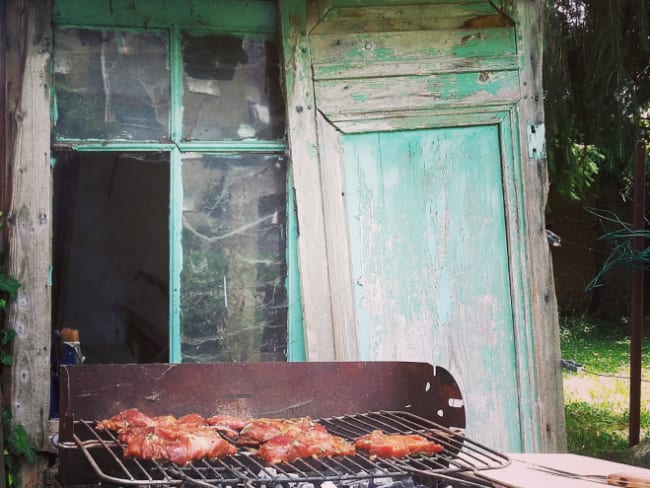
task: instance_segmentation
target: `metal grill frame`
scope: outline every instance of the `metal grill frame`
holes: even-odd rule
[[[342,362],[269,363],[183,363],[78,365],[62,366],[60,370],[60,387],[57,485],[64,488],[98,487],[108,482],[129,486],[177,486],[187,482],[186,478],[194,479],[197,486],[216,486],[205,481],[219,476],[229,480],[249,468],[252,456],[235,456],[246,468],[236,467],[235,474],[213,475],[211,463],[195,463],[185,469],[158,464],[125,460],[128,469],[120,468],[106,446],[118,453],[117,439],[97,438],[83,432],[97,420],[109,418],[121,411],[136,407],[150,416],[172,415],[179,417],[193,411],[205,417],[224,414],[247,418],[288,418],[337,419],[362,412],[405,412],[434,423],[439,433],[446,429],[461,437],[466,425],[465,408],[461,392],[453,376],[443,368],[426,363],[389,361],[346,361]],[[386,471],[403,473],[409,467],[411,475],[428,477],[427,486],[434,485],[432,475],[439,481],[449,478],[438,466],[396,465],[385,462],[381,465]],[[462,452],[475,445],[463,437],[463,450],[458,452],[458,460],[445,467],[456,480],[472,474],[461,469],[482,470],[483,464],[462,460]],[[360,476],[355,473],[347,475],[342,484],[349,486],[356,479],[367,479],[368,473],[363,471]],[[337,471],[328,476],[320,473],[317,479],[339,482],[343,476]],[[105,481],[99,482],[94,462],[101,471]],[[492,452],[498,461],[499,466],[505,462],[497,453]],[[492,486],[473,482],[461,486]],[[490,452],[481,448],[475,452]],[[451,446],[446,454],[454,452]]]
[[[299,459],[290,463],[269,465],[254,456],[253,450],[241,447],[236,455],[212,461],[199,460],[185,466],[155,461],[143,461],[135,458],[125,459],[121,456],[122,447],[113,432],[94,429],[95,422],[80,420],[75,421],[74,443],[61,443],[62,449],[81,449],[100,480],[125,486],[175,486],[183,484],[203,487],[216,488],[227,486],[252,488],[270,484],[287,486],[302,482],[315,483],[331,481],[340,486],[356,481],[389,477],[396,480],[406,477],[421,477],[439,479],[463,479],[465,475],[488,469],[503,468],[511,463],[508,457],[469,439],[459,429],[453,430],[408,412],[392,411],[381,411],[317,419],[330,432],[351,441],[378,428],[388,434],[419,434],[443,446],[445,451],[432,456],[411,456],[407,458],[372,459],[361,451],[356,456]]]

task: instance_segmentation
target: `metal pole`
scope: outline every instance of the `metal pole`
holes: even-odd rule
[[[631,334],[630,357],[630,393],[629,416],[629,445],[633,446],[639,443],[640,429],[641,381],[643,325],[643,269],[633,270],[631,297]],[[639,141],[635,146],[634,158],[633,207],[632,224],[635,231],[643,231],[645,227],[645,197],[646,189],[645,154],[646,150],[644,142]],[[632,246],[635,252],[641,252],[644,248],[644,237],[637,235],[632,238]]]

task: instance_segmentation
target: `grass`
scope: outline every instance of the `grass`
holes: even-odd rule
[[[610,458],[628,447],[629,389],[629,356],[630,350],[629,325],[624,322],[613,324],[600,323],[582,319],[566,319],[561,320],[561,339],[562,357],[584,365],[584,370],[580,372],[563,371],[564,394],[568,450],[573,453],[603,458]],[[643,360],[641,406],[641,440],[650,439],[650,350],[643,348]]]

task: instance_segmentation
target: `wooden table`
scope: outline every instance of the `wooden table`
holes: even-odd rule
[[[482,471],[482,473],[499,482],[516,487],[527,488],[531,487],[554,488],[593,488],[598,485],[606,484],[605,480],[600,482],[564,477],[539,470],[535,466],[544,466],[581,475],[602,475],[606,476],[613,473],[620,473],[645,478],[647,483],[636,481],[632,483],[619,485],[631,488],[650,488],[650,470],[633,466],[572,454],[529,454],[513,453],[508,455],[512,460],[511,465],[500,469]]]

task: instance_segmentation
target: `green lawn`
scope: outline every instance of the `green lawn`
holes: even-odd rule
[[[604,458],[611,457],[611,453],[620,452],[628,446],[629,379],[629,323],[612,324],[596,323],[582,319],[562,319],[561,324],[561,345],[563,358],[573,360],[584,365],[584,372],[563,371],[567,439],[569,452]],[[650,439],[650,350],[644,346],[643,357],[641,408],[641,440]]]

